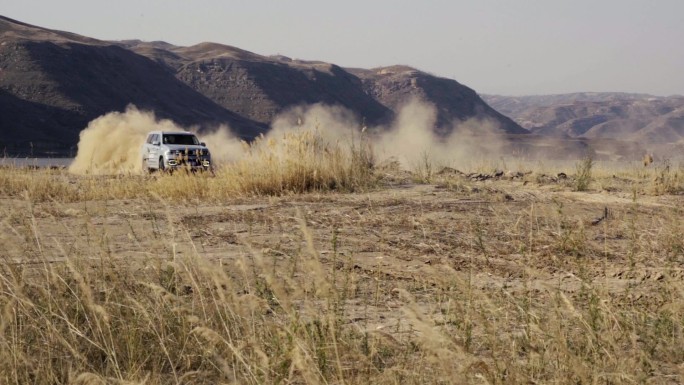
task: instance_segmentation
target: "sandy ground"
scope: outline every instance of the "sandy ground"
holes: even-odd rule
[[[306,233],[312,235],[315,253],[330,274],[347,272],[359,295],[349,299],[350,322],[360,323],[365,328],[384,329],[400,323],[403,315],[396,298],[401,290],[409,290],[426,313],[439,314],[431,307],[431,288],[438,280],[455,279],[466,281],[475,291],[541,297],[559,291],[571,298],[588,282],[617,301],[637,301],[658,306],[661,280],[683,281],[680,211],[684,198],[676,196],[632,196],[628,193],[574,192],[555,186],[539,186],[504,180],[479,182],[464,186],[406,184],[359,194],[310,194],[287,197],[244,198],[213,204],[171,204],[138,200],[83,202],[69,204],[41,203],[34,206],[22,199],[0,199],[2,256],[17,264],[40,267],[45,263],[61,263],[67,255],[90,259],[95,266],[105,259],[127,264],[192,256],[219,261],[228,269],[239,260],[252,260],[256,254],[278,274],[306,279],[306,272],[297,267],[297,256],[307,251]]]

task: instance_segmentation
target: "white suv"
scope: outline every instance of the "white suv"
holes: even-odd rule
[[[164,170],[171,170],[179,168],[184,168],[192,170],[211,170],[211,155],[205,143],[201,143],[193,133],[181,131],[174,132],[160,131],[153,131],[148,134],[146,141],[143,145],[141,150],[143,171]]]

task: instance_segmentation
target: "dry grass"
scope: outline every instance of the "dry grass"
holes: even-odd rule
[[[278,140],[261,138],[250,144],[245,144],[245,156],[239,161],[221,166],[213,173],[192,173],[177,171],[173,175],[167,174],[144,176],[134,174],[116,175],[97,175],[77,177],[62,171],[9,167],[0,170],[0,192],[8,196],[20,196],[27,194],[35,201],[57,200],[68,202],[109,199],[126,199],[138,197],[158,197],[176,201],[217,200],[238,196],[283,195],[314,191],[338,191],[349,192],[366,190],[377,184],[372,170],[374,162],[372,150],[368,142],[363,136],[349,143],[327,141],[317,130],[303,130],[288,133]]]
[[[370,144],[363,137],[348,144],[328,141],[318,130],[306,130],[287,133],[277,139],[259,138],[247,147],[246,155],[236,163],[223,168],[218,177],[224,181],[220,188],[231,189],[235,192],[260,195],[276,195],[314,191],[354,191],[372,186],[372,169],[374,160]]]
[[[0,254],[0,384],[145,384],[292,383],[401,384],[480,383],[509,384],[550,383],[566,384],[679,383],[684,380],[683,244],[681,215],[673,196],[684,189],[681,173],[672,166],[607,171],[598,163],[592,173],[594,191],[575,193],[572,181],[549,182],[534,173],[525,180],[473,182],[456,175],[438,175],[431,170],[413,178],[439,183],[438,187],[406,193],[379,184],[368,148],[346,148],[317,141],[314,133],[285,143],[256,143],[248,160],[217,170],[216,176],[183,174],[154,176],[76,177],[57,171],[2,169],[0,175],[5,251]],[[200,208],[228,200],[263,204],[262,195],[279,197],[267,212],[229,211],[223,206],[210,216]],[[610,217],[593,227],[587,213],[598,213],[610,204]],[[137,258],[124,258],[117,231],[122,231]],[[230,236],[216,233],[220,226],[234,229]],[[601,201],[603,191],[608,191],[615,200]],[[316,192],[367,192],[320,195]]]
[[[585,191],[587,190],[592,179],[592,169],[594,161],[589,155],[577,163],[576,167],[575,180],[575,191]]]

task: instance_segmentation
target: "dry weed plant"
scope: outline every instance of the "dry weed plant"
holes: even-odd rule
[[[426,149],[421,154],[418,160],[414,162],[412,169],[416,177],[415,180],[418,183],[429,183],[433,182],[434,173],[435,173],[433,162],[429,153]]]
[[[582,160],[578,162],[576,166],[575,185],[574,187],[576,191],[586,191],[588,188],[592,180],[592,169],[594,165],[594,159],[590,156],[585,156]]]
[[[681,166],[677,168],[673,167],[669,161],[665,161],[653,170],[655,174],[653,177],[652,193],[655,195],[672,194],[678,194],[684,191],[684,176]]]

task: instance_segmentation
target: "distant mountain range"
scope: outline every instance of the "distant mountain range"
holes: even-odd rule
[[[440,77],[402,65],[370,69],[344,68],[330,63],[292,59],[281,55],[264,56],[234,47],[215,43],[203,43],[188,47],[176,46],[165,42],[121,41],[103,41],[67,32],[45,29],[0,16],[0,148],[6,155],[43,154],[66,155],[74,153],[80,132],[92,119],[112,111],[123,111],[129,103],[185,126],[197,126],[200,131],[226,124],[239,136],[249,139],[267,131],[274,117],[290,107],[318,103],[345,107],[370,126],[389,124],[407,101],[416,98],[434,105],[437,113],[436,134],[449,135],[456,123],[478,118],[494,124],[508,140],[525,140],[537,148],[547,138],[565,138],[576,151],[606,147],[609,140],[622,142],[621,146],[631,156],[650,146],[668,145],[678,149],[684,147],[684,96],[660,97],[641,94],[611,93],[582,93],[519,97],[482,95],[454,80]]]
[[[484,118],[507,134],[527,134],[527,130],[489,106],[471,89],[454,80],[438,77],[406,66],[398,66],[374,69],[346,69],[330,63],[296,60],[281,56],[262,56],[237,48],[214,43],[204,43],[189,47],[181,47],[163,42],[121,41],[103,41],[71,33],[41,28],[0,16],[0,147],[8,154],[67,154],[74,151],[79,133],[92,119],[111,111],[123,111],[128,104],[152,111],[159,117],[171,119],[184,126],[198,126],[201,131],[227,123],[238,136],[248,139],[266,131],[275,115],[290,107],[304,104],[321,103],[346,107],[371,126],[391,121],[405,102],[414,96],[433,104],[438,112],[436,133],[447,135],[455,122]]]
[[[483,95],[483,99],[500,112],[512,118],[519,124],[533,133],[546,136],[593,139],[615,139],[638,142],[654,146],[677,143],[684,143],[684,96],[659,97],[643,94],[609,93],[574,93],[557,95],[511,97],[507,96]]]

